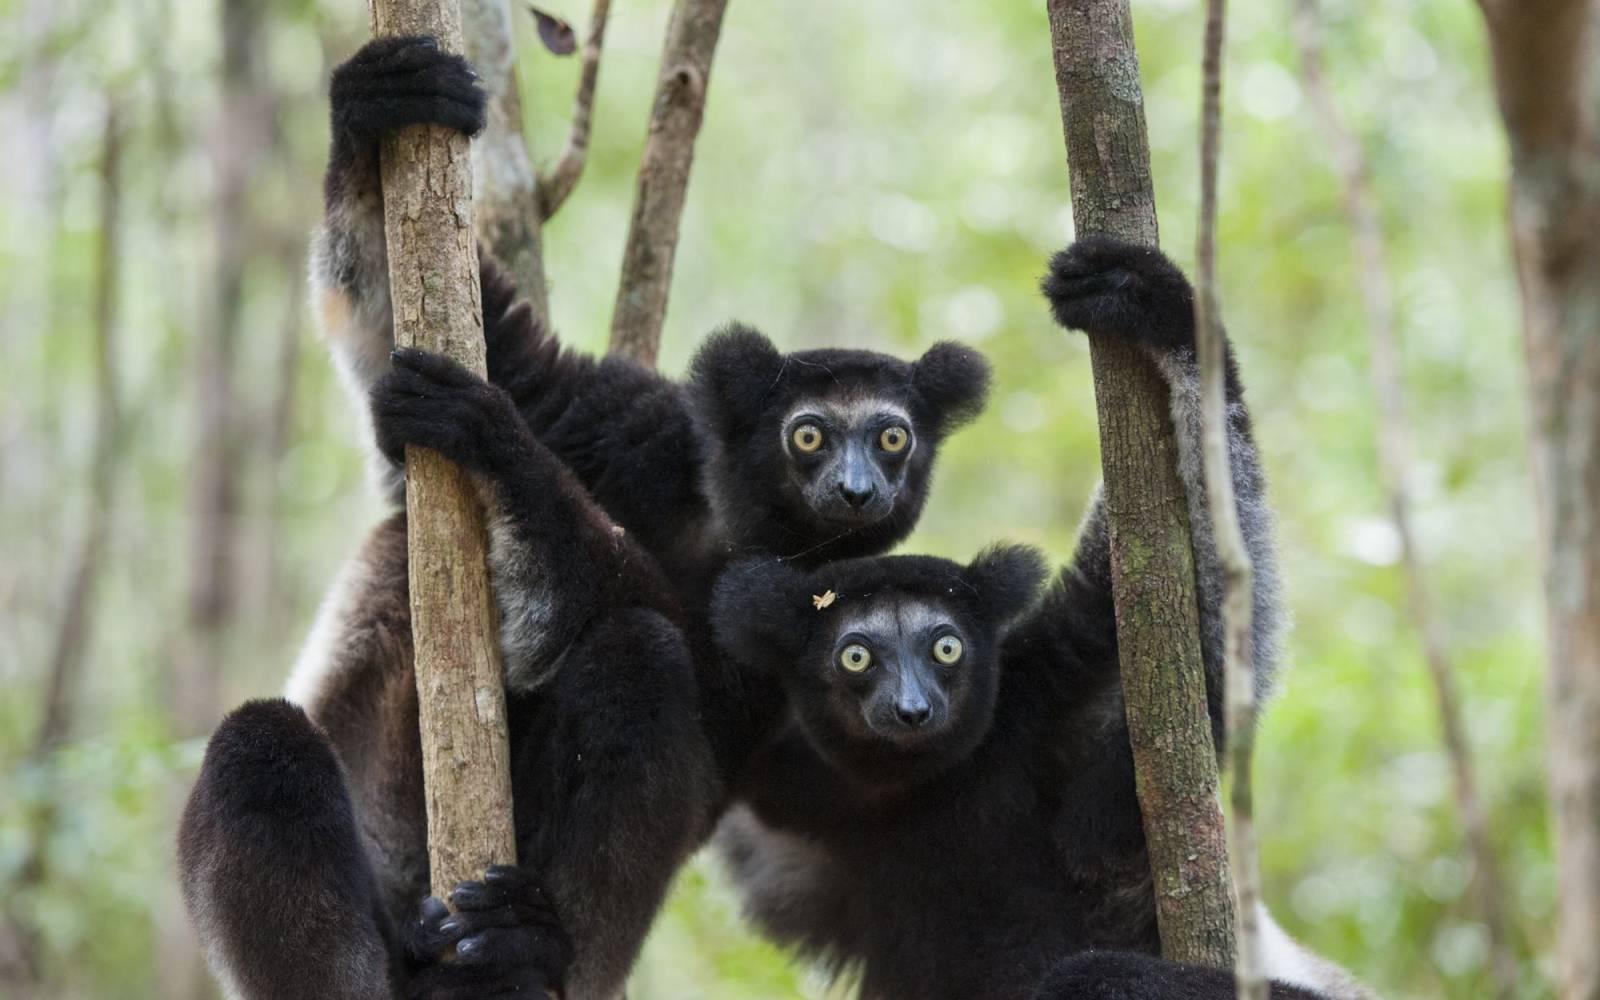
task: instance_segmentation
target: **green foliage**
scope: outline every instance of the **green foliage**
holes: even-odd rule
[[[169,666],[183,649],[194,346],[207,324],[217,19],[214,0],[158,0],[103,8],[9,0],[26,27],[0,43],[0,109],[25,126],[0,186],[0,606],[0,894],[39,933],[55,996],[168,996],[184,933],[171,882],[172,827],[199,749],[168,737]],[[1086,347],[1053,327],[1034,288],[1047,254],[1071,239],[1064,156],[1042,4],[733,3],[721,43],[684,226],[661,364],[677,372],[704,330],[737,316],[788,345],[859,344],[910,353],[948,336],[980,344],[998,367],[993,405],[951,448],[923,526],[907,548],[966,558],[995,537],[1038,543],[1063,560],[1099,465]],[[1326,148],[1298,92],[1287,4],[1233,6],[1225,92],[1220,259],[1223,310],[1240,351],[1277,504],[1296,626],[1287,676],[1259,741],[1258,798],[1268,899],[1289,930],[1394,998],[1487,996],[1486,959],[1428,681],[1409,619],[1378,482],[1367,350],[1348,239]],[[1505,163],[1476,10],[1413,0],[1361,6],[1329,2],[1329,78],[1370,154],[1390,248],[1416,439],[1419,527],[1461,680],[1482,785],[1511,890],[1526,997],[1550,995],[1545,968],[1555,885],[1542,780],[1538,618],[1515,297],[1503,226]],[[289,254],[318,215],[327,69],[365,36],[361,5],[276,4],[258,46],[275,92],[277,139],[250,197],[254,223],[237,391],[248,477],[241,490],[244,596],[224,684],[228,702],[278,689],[322,589],[378,510],[361,482],[360,433],[322,355],[305,335],[288,454],[269,468],[262,421],[272,402],[278,335],[303,264]],[[118,369],[133,425],[72,745],[46,767],[24,765],[88,475],[98,122],[111,91],[130,114]],[[555,322],[568,341],[595,349],[604,343],[667,4],[614,10],[587,174],[546,235]],[[639,998],[822,996],[823,985],[739,928],[736,900],[703,862],[686,871],[635,978]],[[1164,244],[1180,262],[1193,256],[1200,7],[1189,0],[1135,0]],[[548,57],[521,19],[526,114],[538,160],[559,150],[577,64]],[[55,813],[43,883],[12,893],[42,809]],[[553,8],[581,25],[585,5],[571,0]],[[276,552],[277,580],[258,578],[266,550]]]

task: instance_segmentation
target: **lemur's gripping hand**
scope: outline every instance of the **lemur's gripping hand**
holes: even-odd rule
[[[436,124],[473,136],[484,128],[486,98],[477,76],[463,57],[442,51],[432,37],[414,36],[373,39],[333,72],[330,88],[331,113],[335,142],[349,142],[354,150],[373,145],[383,133],[417,124]]]
[[[1193,297],[1191,287],[1181,271],[1157,249],[1129,244],[1109,236],[1086,236],[1053,256],[1041,287],[1058,322],[1065,327],[1085,331],[1095,336],[1121,338],[1162,354],[1194,346]]]
[[[482,881],[460,882],[449,896],[458,911],[453,914],[435,897],[425,899],[407,936],[406,949],[411,968],[407,992],[408,1000],[481,1000],[493,997],[514,997],[532,1000],[561,996],[572,955],[571,945],[559,919],[536,879],[525,869],[507,866],[490,866]]]
[[[371,408],[378,447],[394,462],[402,461],[407,444],[432,449],[464,468],[477,472],[492,473],[510,468],[521,454],[528,432],[509,395],[443,355],[405,347],[393,352],[391,370],[378,381],[371,392]]]

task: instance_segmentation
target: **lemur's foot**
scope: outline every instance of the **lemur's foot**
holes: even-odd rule
[[[406,993],[411,1000],[480,1000],[503,997],[531,1000],[561,996],[572,955],[570,943],[555,911],[535,877],[525,868],[493,865],[481,881],[459,882],[449,896],[457,911],[453,915],[439,899],[425,898],[406,942],[412,969]]]
[[[407,347],[391,354],[392,370],[378,381],[371,392],[372,415],[378,446],[391,460],[402,461],[407,444],[432,449],[462,467],[481,472],[491,472],[499,462],[515,460],[518,446],[528,432],[511,399],[502,391],[445,356]]]
[[[484,128],[486,97],[475,72],[463,57],[442,51],[433,37],[411,36],[373,39],[333,72],[329,91],[335,135],[360,143],[374,142],[386,132],[413,125],[436,124],[473,136]]]
[[[1128,339],[1148,349],[1166,352],[1192,347],[1194,339],[1193,296],[1189,283],[1180,270],[1157,249],[1133,245],[1108,236],[1086,236],[1052,257],[1041,287],[1059,324],[1098,336]]]

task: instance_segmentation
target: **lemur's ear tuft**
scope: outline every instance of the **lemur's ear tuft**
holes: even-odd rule
[[[735,323],[719,330],[706,339],[691,362],[688,381],[697,410],[702,418],[710,421],[712,430],[720,434],[731,433],[748,424],[762,408],[765,399],[782,372],[784,357],[766,336],[752,328]]]
[[[977,593],[986,615],[1003,631],[1033,607],[1037,600],[1048,569],[1043,555],[1032,547],[1016,545],[998,545],[981,552],[969,565],[962,575]]]
[[[990,365],[980,352],[951,340],[934,344],[912,367],[913,386],[938,416],[940,434],[946,433],[970,421],[981,412],[987,400],[991,376]]]
[[[754,666],[775,666],[792,659],[804,643],[816,614],[809,576],[773,556],[740,560],[730,565],[715,582],[709,616],[718,647],[738,661]]]

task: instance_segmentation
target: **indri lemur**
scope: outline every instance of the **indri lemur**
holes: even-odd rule
[[[1120,684],[1105,511],[1097,494],[1084,521],[1074,558],[1039,601],[1044,564],[1029,548],[994,548],[966,566],[931,557],[897,556],[846,560],[807,570],[770,558],[731,565],[716,587],[711,616],[719,641],[733,657],[780,680],[790,705],[787,725],[758,754],[734,791],[749,806],[730,815],[719,838],[752,918],[766,934],[833,968],[858,972],[864,998],[1029,998],[1053,962],[1093,948],[1156,953],[1159,941]],[[1219,602],[1223,591],[1201,476],[1191,291],[1181,272],[1156,251],[1088,237],[1053,258],[1043,287],[1061,325],[1137,344],[1167,379],[1194,539],[1203,657],[1212,719],[1220,747],[1223,661]],[[1270,514],[1239,381],[1230,357],[1227,383],[1229,447],[1239,513],[1255,568],[1253,639],[1258,688],[1266,689],[1279,658],[1282,623]],[[1232,979],[1103,955],[1061,973],[1077,989],[1044,991],[1045,996],[1232,997]],[[1363,996],[1341,973],[1296,947],[1273,925],[1272,974],[1338,996]],[[1076,990],[1128,962],[1122,986]]]
[[[430,122],[473,134],[483,125],[483,96],[468,65],[423,38],[374,41],[334,73],[325,225],[316,242],[312,277],[324,331],[349,386],[363,399],[371,388],[374,429],[389,470],[404,443],[429,445],[476,472],[490,515],[490,573],[500,609],[511,727],[521,872],[499,874],[499,887],[468,886],[467,899],[492,896],[493,932],[416,901],[428,886],[402,516],[379,526],[326,599],[287,692],[293,703],[254,703],[227,719],[213,738],[180,835],[182,872],[190,905],[218,973],[240,996],[478,996],[459,968],[429,961],[462,935],[497,984],[551,983],[560,978],[560,922],[571,939],[570,997],[617,994],[674,870],[709,831],[734,771],[782,703],[774,684],[748,685],[715,651],[704,614],[715,573],[734,555],[767,550],[809,567],[832,557],[879,553],[907,535],[919,516],[939,442],[983,405],[989,372],[979,354],[954,344],[937,345],[912,364],[865,351],[778,352],[759,332],[735,326],[708,339],[681,384],[624,361],[573,356],[543,331],[489,258],[482,265],[484,323],[492,388],[451,364],[393,350],[377,163],[378,137],[400,126]]]

